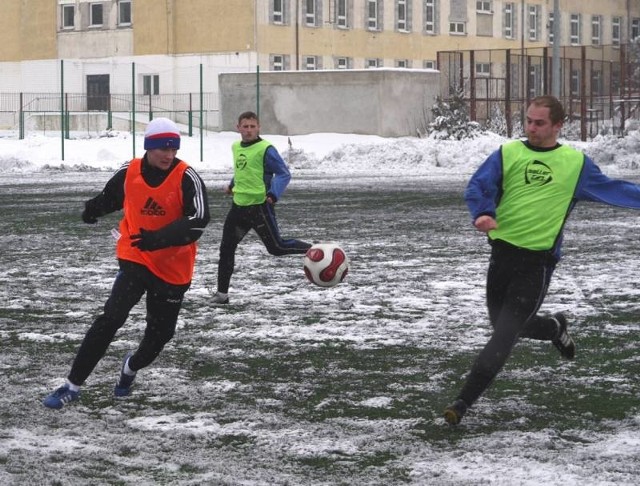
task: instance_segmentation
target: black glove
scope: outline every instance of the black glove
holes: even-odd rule
[[[158,235],[156,231],[146,230],[140,227],[140,233],[138,234],[131,235],[131,246],[136,247],[142,251],[151,251],[156,250],[162,248],[161,243],[159,240]]]
[[[89,212],[87,208],[85,208],[82,213],[81,217],[84,223],[89,224],[95,224],[99,221],[98,220],[94,215]]]
[[[97,223],[97,215],[99,215],[99,211],[96,210],[96,198],[85,201],[84,209],[82,213],[81,217],[84,223],[89,224],[93,224]]]

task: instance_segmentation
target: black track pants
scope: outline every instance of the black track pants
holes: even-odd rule
[[[488,387],[504,365],[517,341],[521,337],[542,340],[553,340],[559,331],[556,322],[549,317],[543,317],[536,315],[546,295],[556,261],[548,252],[537,252],[520,249],[499,241],[493,243],[487,278],[487,292],[486,297],[490,321],[493,328],[492,336],[475,361],[459,396],[469,405],[473,404]]]
[[[239,206],[234,203],[226,217],[224,225],[219,258],[217,283],[219,292],[227,293],[235,265],[235,254],[238,245],[251,229],[255,230],[270,254],[276,256],[295,254],[304,254],[311,244],[295,239],[283,239],[280,234],[273,205],[268,203],[264,203],[260,205],[244,206]]]
[[[82,385],[105,353],[116,333],[124,324],[131,310],[140,300],[146,291],[146,326],[143,338],[134,354],[129,361],[130,368],[135,371],[150,365],[157,357],[165,345],[173,337],[184,294],[188,289],[189,285],[176,286],[164,282],[147,270],[144,266],[126,261],[120,261],[120,269],[114,282],[110,296],[105,305],[103,314],[97,317],[87,332],[79,348],[68,377],[73,384]]]

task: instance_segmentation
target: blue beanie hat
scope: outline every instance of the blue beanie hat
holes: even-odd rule
[[[158,118],[152,120],[147,126],[145,131],[144,150],[164,148],[169,148],[180,149],[180,134],[177,125],[171,120],[167,118]]]

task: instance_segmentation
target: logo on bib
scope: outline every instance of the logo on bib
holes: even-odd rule
[[[247,165],[247,158],[245,154],[240,154],[237,159],[236,162],[236,168],[241,170],[245,168]]]
[[[141,215],[152,216],[164,216],[166,213],[162,206],[160,206],[157,202],[152,199],[154,198],[149,197],[146,202],[144,206],[141,210]]]
[[[553,179],[553,173],[550,167],[543,162],[535,160],[528,164],[525,170],[525,183],[538,186],[542,186],[550,183]]]

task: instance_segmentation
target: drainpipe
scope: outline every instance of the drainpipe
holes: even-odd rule
[[[295,62],[296,70],[299,70],[299,43],[300,45],[299,36],[299,27],[300,17],[299,0],[295,0],[296,4],[295,15],[296,19],[295,20],[295,55],[296,59]]]
[[[554,40],[552,48],[552,95],[559,99],[560,96],[560,44],[561,40],[560,37],[561,33],[560,24],[560,17],[559,0],[554,0],[554,9],[553,36]]]

